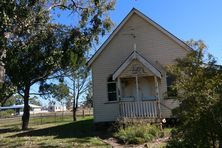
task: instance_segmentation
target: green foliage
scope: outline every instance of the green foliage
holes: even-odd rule
[[[55,98],[58,102],[62,103],[64,101],[68,100],[69,96],[69,89],[67,85],[63,83],[59,83],[58,85],[54,84],[55,85],[52,85],[50,90],[53,98]]]
[[[15,111],[13,110],[6,110],[4,111],[0,111],[0,118],[8,118],[13,116],[14,114],[15,116]]]
[[[42,105],[40,101],[39,101],[37,96],[35,96],[30,98],[29,99],[31,104],[37,105],[40,106]]]
[[[141,144],[147,142],[149,142],[153,140],[158,137],[159,137],[159,134],[161,134],[160,129],[156,127],[158,126],[147,124],[149,123],[141,122],[139,123],[133,123],[125,125],[120,127],[116,133],[114,135],[117,139],[126,144]]]
[[[2,84],[1,82],[0,91],[0,102],[2,107],[11,96],[12,98],[12,96],[16,91],[16,87],[15,87],[10,83],[6,81],[8,80],[5,80]]]
[[[4,104],[1,105],[3,106],[10,106],[15,104],[18,105],[23,104],[23,98],[19,95],[13,95],[7,99],[4,103]]]
[[[181,123],[173,134],[174,135],[172,140],[168,146],[176,147],[174,146],[178,145],[178,147],[182,146],[195,147],[212,147],[216,145],[217,141],[221,141],[222,133],[222,92],[222,67],[216,64],[216,60],[210,55],[206,56],[204,55],[204,51],[206,47],[202,41],[194,41],[192,40],[187,43],[196,50],[190,53],[183,59],[177,59],[177,65],[169,67],[169,71],[176,77],[176,82],[174,85],[175,89],[179,90],[178,97],[179,101],[181,102],[180,106],[173,111],[174,115],[178,117]]]
[[[10,106],[16,104],[16,98],[13,96],[11,96],[11,97],[7,99],[7,101],[1,106]]]

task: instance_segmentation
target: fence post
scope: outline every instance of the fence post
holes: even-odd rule
[[[63,122],[64,111],[62,113],[62,120]]]
[[[42,124],[42,112],[41,114],[41,126]]]
[[[82,113],[82,117],[84,118],[85,117],[85,113],[83,108]]]

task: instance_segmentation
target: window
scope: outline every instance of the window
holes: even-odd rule
[[[108,97],[108,101],[117,101],[117,92],[116,81],[114,81],[113,82],[112,77],[111,75],[108,79],[107,85]]]
[[[168,97],[176,97],[177,95],[178,94],[176,89],[171,87],[174,85],[172,84],[174,84],[176,79],[175,76],[174,76],[171,74],[167,73],[167,93]]]

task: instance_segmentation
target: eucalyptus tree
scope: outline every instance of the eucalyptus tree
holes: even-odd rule
[[[72,97],[73,113],[73,121],[75,121],[77,120],[76,116],[77,110],[79,106],[79,102],[81,97],[82,96],[87,92],[90,87],[89,72],[89,70],[84,63],[80,65],[79,66],[76,70],[76,68],[72,68],[70,69],[67,77],[68,79],[68,86],[70,90],[71,94],[69,95]]]
[[[22,117],[23,124],[22,125],[22,129],[27,129],[28,127],[30,112],[29,102],[30,94],[30,90],[33,85],[38,83],[43,84],[48,79],[56,74],[63,69],[67,69],[71,67],[75,67],[84,57],[85,52],[89,50],[93,42],[98,40],[98,35],[104,35],[107,30],[109,30],[112,24],[107,14],[108,11],[113,9],[114,3],[113,1],[100,0],[94,0],[90,1],[86,0],[81,1],[75,0],[56,0],[52,1],[38,0],[33,1],[21,0],[20,1],[14,0],[3,0],[0,4],[0,17],[2,21],[0,23],[1,26],[0,35],[1,62],[5,69],[5,75],[9,80],[11,84],[16,87],[17,92],[24,98],[24,113]],[[70,26],[62,25],[53,23],[52,16],[49,14],[58,10],[65,11],[72,14],[75,23]]]
[[[68,107],[72,105],[73,117],[73,121],[75,121],[77,120],[76,115],[78,107],[79,107],[80,99],[89,91],[91,82],[90,83],[89,74],[89,69],[82,60],[83,63],[82,64],[78,64],[78,67],[73,67],[68,69],[63,76],[63,77],[58,78],[60,79],[60,82],[56,84],[50,83],[51,84],[45,83],[42,85],[41,86],[40,93],[44,94],[42,95],[51,98],[53,98],[59,102],[64,102],[68,103]]]
[[[51,75],[55,73],[61,69],[60,65],[62,50],[62,44],[61,46],[62,38],[62,34],[60,26],[48,23],[48,20],[50,20],[49,16],[49,12],[45,11],[40,1],[31,7],[27,8],[29,12],[28,16],[16,24],[14,28],[15,32],[11,33],[7,39],[7,43],[5,53],[6,55],[3,59],[4,66],[6,73],[6,75],[15,87],[16,85],[17,93],[23,97],[24,101],[24,112],[22,118],[23,123],[22,125],[22,129],[27,129],[28,127],[30,112],[29,114],[30,109],[29,104],[30,92],[31,86],[39,82],[47,79]]]
[[[215,58],[211,55],[205,55],[206,45],[201,41],[194,41],[192,40],[187,43],[195,50],[188,54],[185,58],[177,60],[177,65],[169,67],[169,71],[176,77],[176,81],[173,87],[174,89],[178,90],[178,98],[181,103],[178,108],[173,111],[175,116],[181,121],[177,128],[173,136],[173,139],[169,142],[168,147],[216,147],[218,142],[222,142],[222,101],[222,66],[217,65]]]

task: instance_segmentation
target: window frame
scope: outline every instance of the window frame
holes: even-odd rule
[[[117,82],[114,80],[112,80],[112,76],[110,76],[109,78],[108,76],[107,83],[107,101],[110,102],[117,102],[118,100],[118,93]],[[109,91],[109,84],[115,84],[115,91]],[[109,94],[114,94],[115,92],[115,97],[116,95],[115,100],[110,100],[109,98]]]
[[[174,82],[175,84],[176,79],[174,78],[172,74],[168,73],[166,75],[166,79],[167,93],[167,97],[169,98],[173,98],[178,97],[178,90],[172,90],[172,86]],[[171,82],[170,83],[169,85],[169,78]]]

